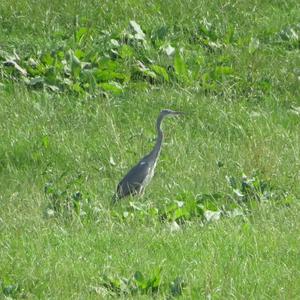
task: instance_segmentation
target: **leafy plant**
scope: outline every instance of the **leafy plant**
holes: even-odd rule
[[[248,211],[259,204],[261,202],[268,202],[272,201],[273,204],[288,206],[295,201],[295,197],[288,192],[283,190],[279,188],[274,187],[269,180],[262,179],[256,171],[252,176],[248,176],[244,175],[239,179],[231,176],[227,176],[227,182],[233,193],[233,194],[228,195],[230,200],[237,204],[241,206],[247,206]],[[239,212],[236,209],[235,211],[228,214],[237,213]]]
[[[13,284],[12,283],[8,284],[7,283],[5,284],[1,279],[0,282],[0,298],[1,296],[5,297],[2,299],[11,299],[28,298],[29,296],[29,295],[21,285],[17,283]]]
[[[162,286],[168,286],[167,293],[170,298],[177,297],[182,295],[187,285],[185,280],[180,276],[177,277],[167,285],[162,282],[161,268],[156,268],[151,274],[147,276],[140,271],[136,271],[133,275],[128,278],[118,276],[114,276],[105,274],[101,276],[101,281],[100,286],[92,288],[95,292],[104,296],[124,296],[143,295],[145,294],[150,295],[153,297],[158,294],[159,294],[160,290],[167,290]]]
[[[234,177],[227,177],[227,181],[234,194],[233,198],[237,199],[240,202],[246,202],[252,200],[262,201],[271,199],[275,195],[271,186],[269,182],[262,179],[256,174],[252,175],[254,176],[248,177],[244,174],[240,180],[239,180]]]
[[[139,220],[144,222],[148,220],[148,221],[152,222],[158,219],[159,211],[157,207],[153,207],[143,203],[130,201],[128,205],[120,212],[116,211],[112,211],[112,216],[116,218],[121,222],[126,221],[126,222],[135,221]]]
[[[194,33],[190,28],[183,28],[187,35],[193,35],[185,45],[175,42],[172,47],[167,39],[168,30],[163,27],[153,33],[150,37],[135,20],[131,20],[127,28],[120,32],[101,31],[101,34],[96,34],[94,29],[86,26],[76,26],[73,34],[66,38],[66,43],[56,48],[38,50],[25,55],[12,55],[3,51],[0,54],[2,77],[7,80],[24,81],[29,88],[36,89],[45,89],[50,92],[101,95],[109,94],[120,95],[135,82],[144,82],[151,85],[158,85],[164,83],[177,82],[189,86],[200,80],[204,90],[216,91],[221,87],[221,83],[228,80],[232,81],[236,80],[231,64],[217,65],[218,57],[222,58],[222,44],[214,25],[203,19]],[[195,46],[195,42],[200,42],[200,48]],[[161,38],[166,39],[158,43]]]
[[[221,214],[220,208],[222,203],[217,204],[217,200],[221,200],[224,195],[218,194],[200,194],[196,196],[189,192],[182,192],[177,196],[177,200],[174,200],[168,203],[163,209],[160,215],[160,220],[175,221],[181,223],[194,218],[198,218],[204,222],[213,220],[212,215]]]
[[[161,281],[161,269],[159,268],[153,272],[150,276],[146,277],[139,271],[136,271],[130,278],[118,277],[114,277],[107,275],[103,275],[101,279],[102,282],[101,285],[112,294],[120,295],[132,294],[130,295],[139,294],[153,294],[158,292]]]
[[[223,216],[232,218],[239,217],[244,217],[248,211],[260,202],[274,200],[278,203],[288,205],[294,201],[294,197],[277,189],[274,189],[269,181],[261,179],[257,174],[250,177],[243,175],[240,180],[232,176],[227,176],[226,178],[232,192],[231,194],[224,193],[200,194],[194,195],[192,192],[184,191],[178,194],[175,199],[169,200],[161,207],[150,207],[145,204],[132,202],[120,213],[113,210],[112,215],[116,217],[121,221],[133,221],[141,220],[144,222],[147,220],[159,220],[163,222],[168,222],[176,225],[183,224],[187,221],[198,220],[203,224],[220,220]],[[244,209],[246,204],[246,212]]]
[[[178,78],[183,81],[187,81],[188,79],[188,70],[183,58],[183,56],[177,51],[174,57],[174,66],[175,72]]]
[[[48,217],[59,216],[71,217],[75,215],[81,218],[86,217],[84,216],[93,217],[97,213],[98,209],[94,207],[91,199],[88,193],[76,189],[76,187],[83,187],[83,179],[82,174],[78,174],[64,181],[61,179],[65,179],[66,174],[64,173],[59,177],[54,180],[49,181],[45,184],[44,191],[47,198],[49,202],[46,210],[46,214]]]

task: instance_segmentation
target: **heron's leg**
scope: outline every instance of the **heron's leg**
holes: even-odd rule
[[[141,187],[139,192],[139,196],[142,197],[144,196],[145,188],[143,187]]]

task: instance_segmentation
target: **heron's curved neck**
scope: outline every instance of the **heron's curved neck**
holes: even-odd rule
[[[160,153],[161,148],[163,140],[163,133],[161,128],[161,124],[163,120],[164,116],[160,115],[159,116],[157,120],[156,126],[157,132],[157,138],[155,146],[151,153],[151,155],[153,155],[155,159],[157,159]]]

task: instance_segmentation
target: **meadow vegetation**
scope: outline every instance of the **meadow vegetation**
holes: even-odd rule
[[[162,0],[89,1],[3,0],[0,4],[0,263],[0,299],[105,299],[109,298],[144,299],[300,299],[300,124],[300,22],[298,1],[196,1]],[[155,119],[162,108],[185,111],[184,118],[169,119],[164,122],[165,140],[155,175],[143,198],[128,197],[112,207],[111,200],[119,180],[155,143]]]

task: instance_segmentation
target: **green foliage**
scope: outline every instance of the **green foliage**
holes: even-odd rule
[[[211,194],[199,194],[195,195],[190,192],[182,192],[177,195],[174,200],[169,200],[159,207],[149,207],[145,204],[137,202],[129,202],[129,205],[124,208],[122,212],[113,211],[112,215],[121,222],[131,222],[136,221],[145,222],[149,221],[153,223],[157,220],[164,222],[176,222],[176,224],[184,224],[188,221],[199,220],[203,225],[213,221],[217,221],[224,217],[244,217],[259,205],[258,202],[264,202],[269,201],[270,204],[283,205],[290,205],[293,201],[293,196],[278,189],[273,188],[269,181],[263,180],[257,173],[250,178],[244,175],[239,179],[232,176],[226,176],[227,181],[232,193],[224,193],[220,192]]]
[[[188,80],[188,74],[187,67],[185,63],[181,54],[177,51],[174,57],[174,66],[175,72],[178,78],[184,81]]]
[[[93,291],[102,296],[130,296],[147,294],[148,295],[158,296],[157,294],[163,293],[166,297],[163,287],[168,285],[162,282],[161,273],[161,268],[157,268],[150,276],[145,276],[141,271],[136,271],[130,278],[120,277],[105,274],[101,276],[101,282],[100,286],[93,287]],[[186,287],[186,283],[182,277],[176,277],[169,285],[168,297],[177,297],[182,295],[184,290]]]
[[[299,1],[240,1],[156,1],[61,1],[0,1],[0,272],[0,299],[171,299],[176,297],[186,299],[297,299],[300,292],[299,230],[300,226],[299,149]],[[162,107],[186,111],[184,118],[165,120],[164,127],[165,139],[155,174],[143,197],[126,198],[111,207],[111,198],[118,182],[128,169],[150,150],[155,141],[155,120]]]
[[[239,201],[245,202],[253,200],[260,201],[269,200],[273,197],[274,199],[274,193],[272,193],[272,189],[269,183],[261,179],[256,175],[250,178],[245,175],[243,175],[241,180],[237,180],[233,177],[227,177],[228,183],[237,199]]]
[[[3,295],[6,297],[16,298],[20,292],[20,287],[17,285],[4,285],[0,282],[1,283],[0,286],[2,290]]]
[[[66,38],[64,44],[54,48],[44,47],[25,54],[21,53],[13,54],[0,49],[1,76],[5,83],[11,80],[23,81],[31,88],[44,88],[51,92],[63,92],[79,94],[108,94],[120,95],[135,82],[145,81],[148,85],[159,85],[166,82],[174,84],[178,82],[188,87],[198,87],[212,93],[221,93],[225,86],[236,86],[236,90],[232,91],[232,95],[245,95],[244,88],[239,89],[240,81],[248,81],[248,71],[244,74],[237,72],[233,66],[239,64],[236,55],[242,51],[239,47],[248,46],[249,60],[253,55],[260,56],[263,49],[276,43],[277,47],[285,46],[285,42],[289,43],[290,47],[299,47],[299,23],[281,30],[276,37],[269,39],[268,44],[263,45],[259,38],[252,35],[250,39],[236,38],[234,27],[230,25],[226,32],[221,32],[217,25],[203,17],[195,28],[183,26],[182,30],[186,38],[185,42],[174,40],[172,44],[175,47],[170,46],[167,33],[172,29],[164,27],[159,29],[151,28],[152,35],[143,31],[142,26],[134,20],[129,21],[128,26],[118,31],[107,31],[97,32],[91,28],[84,26],[76,28],[75,33]],[[272,90],[274,82],[269,79],[262,78],[255,83],[253,88],[266,92]]]
[[[79,173],[77,175],[70,178],[66,179],[67,175],[68,174],[64,173],[62,175],[47,182],[44,188],[45,194],[48,200],[48,204],[45,213],[47,217],[58,217],[71,218],[75,216],[82,219],[86,218],[89,219],[96,219],[98,211],[101,209],[94,205],[92,200],[85,188],[83,175]],[[78,190],[78,188],[82,189],[83,191]]]
[[[123,295],[129,294],[133,295],[138,293],[139,294],[154,294],[158,292],[161,282],[161,269],[158,269],[152,273],[150,277],[145,277],[140,271],[136,271],[130,278],[121,278],[117,277],[115,278],[108,275],[103,275],[101,284],[110,294]]]

